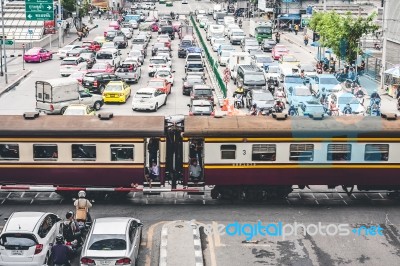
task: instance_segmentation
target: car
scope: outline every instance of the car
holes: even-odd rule
[[[264,39],[261,44],[261,49],[265,52],[272,52],[272,50],[276,45],[277,44],[275,40],[269,39]]]
[[[9,266],[16,265],[21,266],[25,265],[34,266],[48,265],[50,262],[52,245],[56,242],[55,240],[57,235],[60,234],[61,228],[60,229],[61,220],[57,215],[47,212],[14,212],[6,220],[6,222],[0,236],[0,253],[1,251],[0,262],[0,266]]]
[[[141,64],[139,56],[134,56],[132,57],[127,57],[124,61],[123,63],[133,64],[139,67],[141,66]]]
[[[157,111],[159,107],[166,104],[167,100],[167,96],[164,91],[160,89],[152,87],[153,88],[140,88],[135,94],[132,100],[132,110],[136,111],[137,110],[147,110],[156,112]]]
[[[317,75],[316,69],[315,65],[311,64],[301,64],[300,66],[300,70],[305,73],[303,74],[306,76],[313,76]]]
[[[188,0],[182,0],[182,3],[180,4],[188,4]]]
[[[72,49],[71,51],[67,52],[66,56],[69,57],[79,57],[81,53],[87,52],[91,52],[88,48],[80,47],[78,48]]]
[[[126,37],[124,36],[116,36],[113,40],[113,41],[115,45],[118,49],[127,48],[128,46],[128,41]]]
[[[118,67],[121,63],[121,52],[117,49],[112,48],[110,49],[102,49],[96,53],[96,62],[108,63],[115,67]]]
[[[323,105],[317,100],[309,100],[311,101],[307,101],[300,103],[297,109],[299,115],[302,116],[306,116],[313,117],[316,115],[320,115],[325,116],[325,110]]]
[[[264,74],[265,78],[267,81],[271,79],[274,81],[274,84],[279,85],[280,77],[280,71],[279,66],[271,64],[272,65],[264,65],[264,67],[262,69],[264,70]]]
[[[132,28],[122,28],[121,31],[123,32],[127,39],[131,39],[133,37],[133,33]]]
[[[66,109],[63,114],[64,115],[95,115],[95,110],[91,107],[87,105],[83,104],[70,104]]]
[[[227,50],[223,50],[218,56],[218,62],[220,66],[226,66],[229,60],[230,56],[232,52],[232,51]]]
[[[109,217],[105,218],[98,218],[94,220],[85,242],[82,248],[80,262],[82,266],[91,265],[138,265],[138,255],[142,237],[142,223],[137,219],[129,217]]]
[[[204,17],[206,18],[202,18],[199,22],[200,29],[201,28],[203,28],[207,25],[208,21],[209,23],[208,18]]]
[[[260,46],[256,38],[243,38],[241,42],[242,51],[245,52],[250,52],[250,50],[259,50]]]
[[[78,71],[73,73],[68,77],[70,78],[74,78],[80,83],[78,84],[82,84],[83,78],[87,73],[87,71]]]
[[[252,56],[252,64],[256,65],[260,68],[263,69],[264,67],[274,63],[274,61],[271,56],[270,56],[266,54],[256,54]]]
[[[357,97],[353,94],[348,92],[343,91],[339,91],[341,92],[330,94],[328,98],[328,102],[334,101],[336,103],[336,107],[339,109],[339,113],[340,115],[344,115],[343,111],[347,104],[350,104],[350,106],[352,110],[352,114],[361,115],[365,115],[366,111],[366,110],[363,105]]]
[[[159,4],[166,4],[166,0],[159,0]]]
[[[312,76],[309,78],[310,82],[311,90],[320,97],[324,92],[327,96],[329,94],[338,92],[342,90],[342,87],[340,83],[333,74],[317,74],[319,75]]]
[[[152,56],[155,56],[157,53],[157,51],[159,48],[166,47],[165,44],[166,43],[157,43],[159,42],[155,43],[152,47]]]
[[[116,49],[118,48],[116,43],[114,42],[107,42],[103,44],[101,50],[99,51],[106,49]]]
[[[213,51],[216,52],[217,52],[220,45],[222,44],[226,44],[226,42],[225,38],[215,38],[214,40],[213,38],[212,47]]]
[[[182,93],[184,95],[190,95],[192,89],[194,85],[199,84],[205,84],[205,79],[203,75],[188,73],[186,77],[181,79],[183,80]]]
[[[246,97],[246,104],[249,109],[254,105],[252,104],[256,104],[258,109],[263,110],[268,110],[274,107],[275,103],[275,101],[274,97],[270,91],[269,90],[261,89],[252,89],[247,92]]]
[[[218,54],[222,53],[220,52],[225,50],[235,52],[236,48],[235,50],[235,47],[230,44],[221,44],[218,49],[217,54],[220,55]]]
[[[127,57],[129,58],[133,57],[137,57],[141,65],[143,65],[144,61],[144,57],[142,52],[138,50],[131,50],[128,55]]]
[[[102,94],[104,90],[106,85],[111,81],[117,81],[121,80],[121,78],[114,74],[110,73],[106,73],[102,72],[104,73],[88,73],[84,75],[82,82],[82,86],[90,92],[93,93]]]
[[[105,37],[106,41],[110,42],[113,41],[114,38],[118,36],[124,36],[123,32],[120,30],[111,30],[107,31],[107,32]]]
[[[100,44],[101,47],[106,41],[104,36],[96,36],[93,40],[93,42],[96,42]]]
[[[106,86],[103,92],[102,93],[104,103],[115,102],[119,102],[126,103],[127,99],[131,96],[131,87],[124,81],[120,80],[118,81],[110,81]]]
[[[168,68],[169,66],[168,60],[165,57],[161,56],[152,56],[154,57],[150,58],[148,70],[148,73],[149,77],[152,77],[158,68]]]
[[[175,36],[175,32],[172,26],[168,25],[164,26],[161,26],[161,29],[159,30],[159,34],[168,34],[170,36],[171,40],[174,40]]]
[[[34,47],[25,52],[23,56],[23,60],[28,63],[31,62],[37,62],[41,63],[43,61],[52,59],[52,52],[40,47]]]
[[[96,62],[95,55],[93,52],[85,52],[80,54],[80,57],[86,60],[87,64],[87,66],[89,69],[93,67],[93,66]]]
[[[102,45],[105,41],[103,37],[100,36],[100,38],[103,38],[104,42],[96,41],[97,40],[90,41],[89,46],[87,48],[91,51],[97,52],[97,51],[101,49]]]
[[[77,71],[80,71],[87,70],[87,64],[86,60],[80,57],[67,57],[62,60],[60,68],[60,73],[62,77],[68,76],[73,73]]]
[[[173,6],[173,2],[172,1],[168,1],[165,3],[167,7],[172,7]]]
[[[171,68],[163,68],[161,69],[157,69],[157,71],[155,73],[154,78],[164,79],[168,81],[167,82],[171,84],[171,88],[174,84],[174,75],[175,71],[172,71]]]
[[[139,23],[135,20],[130,20],[129,22],[131,25],[132,29],[137,29],[139,27]]]
[[[300,86],[290,87],[287,89],[288,93],[286,94],[287,100],[287,102],[291,105],[297,106],[302,102],[308,101],[317,100],[308,87],[304,85],[298,85]]]
[[[230,31],[230,35],[228,37],[230,41],[231,44],[240,44],[242,40],[243,39],[247,36],[246,35],[243,30],[239,29],[233,29]]]
[[[298,67],[300,65],[300,61],[294,56],[289,54],[283,54],[279,59],[279,63],[287,65],[294,66]]]
[[[67,57],[66,53],[76,48],[78,48],[81,46],[77,45],[67,45],[65,46],[58,51],[57,56],[61,59],[65,59],[63,58]]]
[[[108,63],[98,62],[94,64],[91,69],[88,70],[88,73],[114,73],[115,71],[115,67]]]
[[[143,35],[139,36],[135,36],[132,40],[132,45],[136,44],[140,44],[143,45],[144,48],[147,48],[148,42],[147,43],[147,38]]]
[[[144,58],[146,58],[147,54],[147,49],[143,47],[145,46],[141,44],[134,44],[133,46],[132,44],[131,51],[132,51],[136,50],[141,52]]]
[[[297,74],[292,74],[294,75],[285,75],[283,79],[283,89],[286,94],[290,93],[289,92],[288,90],[290,87],[294,87],[293,88],[298,86],[305,85],[309,82],[310,79],[306,78],[302,78],[301,76]]]
[[[199,100],[201,99],[209,101],[213,104],[214,104],[214,96],[213,91],[215,90],[208,85],[202,84],[195,84],[192,89],[191,92],[190,96],[192,100]]]
[[[204,100],[193,100],[192,99],[191,104],[188,104],[189,110],[189,115],[192,116],[214,116],[215,113],[214,108],[214,103],[213,105],[210,101]]]
[[[139,62],[135,62],[133,63],[125,60],[121,65],[116,71],[115,74],[120,77],[123,80],[126,82],[138,82],[141,76],[141,69],[140,64],[137,63]]]
[[[167,47],[161,47],[157,49],[157,54],[155,55],[159,55],[160,53],[162,54],[166,54],[166,57],[171,58],[172,56],[170,49]]]
[[[281,45],[276,45],[276,46],[272,48],[272,56],[275,60],[279,60],[282,55],[285,55],[289,53],[289,51],[285,46]]]
[[[167,79],[161,78],[154,78],[150,80],[149,80],[147,84],[147,87],[150,88],[155,88],[159,89],[167,95],[169,95],[171,92],[171,83],[169,83]]]
[[[120,30],[120,25],[119,21],[112,21],[109,23],[109,27],[114,29],[116,30]]]
[[[198,60],[194,61],[187,61],[185,65],[185,73],[190,72],[199,72],[203,73],[205,70],[205,66],[203,62],[201,61],[197,61]]]

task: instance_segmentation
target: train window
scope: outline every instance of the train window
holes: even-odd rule
[[[221,145],[221,159],[236,159],[236,145]]]
[[[72,144],[72,158],[73,160],[86,161],[92,161],[96,160],[96,145],[94,144]]]
[[[110,144],[111,154],[111,161],[133,161],[134,155],[134,145],[124,144],[112,144],[111,146]]]
[[[290,155],[289,160],[292,161],[313,161],[314,149],[314,145],[312,144],[291,144],[290,147]]]
[[[367,144],[365,145],[365,149],[364,160],[367,161],[388,161],[389,149],[389,145],[387,144]]]
[[[330,161],[350,161],[351,159],[351,144],[328,144],[328,149],[327,160]]]
[[[58,159],[58,146],[55,144],[34,144],[33,147],[33,156],[35,161],[39,160],[43,160],[47,161],[50,160],[50,161],[54,160],[54,161]]]
[[[0,144],[0,160],[19,160],[19,145],[17,144]]]
[[[274,144],[253,144],[252,147],[252,161],[275,161],[276,159],[276,145]]]

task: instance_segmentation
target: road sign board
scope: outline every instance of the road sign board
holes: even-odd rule
[[[5,41],[5,45],[13,45],[14,44],[13,40],[6,39]],[[0,40],[0,44],[2,45],[3,44],[3,40]]]
[[[31,21],[43,21],[54,20],[54,13],[53,0],[25,0],[26,5],[25,6],[26,20]]]

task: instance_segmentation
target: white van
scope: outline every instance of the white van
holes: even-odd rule
[[[230,71],[231,69],[231,78],[234,80],[236,80],[237,74],[237,70],[238,66],[243,65],[250,65],[251,63],[251,57],[249,53],[245,52],[232,52],[230,55],[229,62],[228,60],[229,66]]]
[[[240,29],[240,27],[236,24],[230,24],[226,26],[224,30],[224,32],[225,36],[229,36],[232,29]]]
[[[217,15],[217,13],[222,11],[222,7],[221,4],[215,4],[213,8],[213,19],[216,20],[217,18],[216,13]]]
[[[231,24],[235,24],[235,20],[233,16],[225,16],[224,19],[224,26],[226,27]]]
[[[96,62],[108,63],[115,67],[116,68],[120,66],[121,64],[121,54],[119,50],[110,48],[111,49],[103,49],[99,50],[96,54]]]
[[[211,40],[212,37],[224,37],[224,31],[225,27],[223,25],[211,24],[209,28],[206,35],[207,40]]]

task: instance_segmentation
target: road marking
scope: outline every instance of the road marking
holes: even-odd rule
[[[226,245],[221,244],[221,239],[219,233],[218,227],[218,223],[214,221],[212,223],[213,228],[212,233],[212,234],[214,237],[215,247],[219,247],[224,246]]]
[[[152,246],[153,242],[154,228],[159,225],[164,223],[167,221],[160,221],[150,226],[147,235],[147,239],[146,248],[148,249],[148,253],[146,256],[145,264],[146,266],[150,266],[151,264]]]

